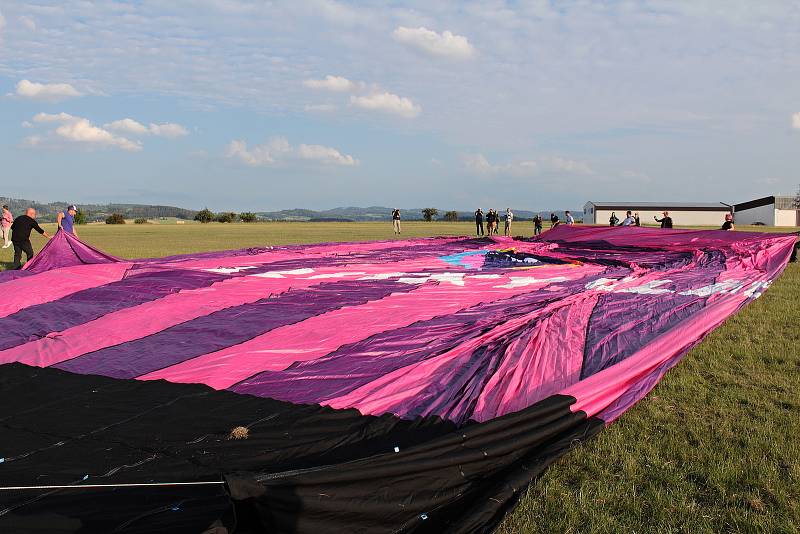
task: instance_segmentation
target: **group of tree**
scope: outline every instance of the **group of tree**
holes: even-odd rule
[[[207,208],[203,208],[205,209],[201,210],[195,215],[194,220],[203,223],[207,223],[212,222],[215,218],[215,214]]]
[[[237,220],[246,223],[257,222],[257,215],[252,212],[243,212],[240,214],[233,212],[223,212],[216,214],[211,211],[206,207],[195,215],[194,220],[204,223],[214,222],[227,223],[235,222]]]
[[[215,220],[221,223],[231,223],[237,221],[238,215],[234,212],[223,212],[218,214]]]
[[[126,224],[125,217],[121,214],[113,213],[105,219],[105,224]]]
[[[428,222],[432,221],[438,214],[438,209],[434,208],[423,208],[422,211],[423,219]]]

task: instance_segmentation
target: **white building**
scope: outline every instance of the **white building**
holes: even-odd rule
[[[663,218],[663,211],[668,211],[674,225],[711,226],[721,226],[724,221],[725,214],[730,212],[731,207],[722,203],[689,203],[667,202],[596,202],[590,201],[585,204],[583,218],[584,224],[608,225],[613,212],[621,222],[625,217],[626,211],[631,210],[634,214],[638,213],[642,224],[656,224],[654,217]]]
[[[772,226],[800,226],[800,210],[794,204],[794,198],[790,196],[779,196],[769,196],[734,205],[734,215],[736,224],[748,225],[761,224]]]

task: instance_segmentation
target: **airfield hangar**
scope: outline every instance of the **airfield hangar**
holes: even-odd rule
[[[626,210],[638,213],[643,223],[654,223],[653,216],[661,218],[664,211],[669,211],[675,225],[704,226],[721,226],[726,213],[734,211],[735,223],[743,225],[763,224],[769,226],[800,226],[800,208],[796,207],[794,197],[786,195],[773,195],[733,205],[721,203],[637,202],[599,202],[589,201],[584,205],[583,219],[586,224],[608,224],[611,214],[615,213],[620,220],[624,219]]]
[[[730,212],[730,207],[720,203],[639,202],[597,202],[591,201],[584,204],[583,221],[587,224],[608,224],[613,212],[621,222],[624,218],[627,210],[638,213],[643,224],[655,224],[653,217],[663,218],[663,211],[668,211],[676,225],[718,226],[722,224],[725,214]]]

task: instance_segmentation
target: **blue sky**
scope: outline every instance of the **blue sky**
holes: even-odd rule
[[[588,200],[741,201],[770,194],[795,191],[800,180],[800,4],[792,1],[492,2],[384,2],[192,0],[117,2],[4,0],[0,6],[0,195],[47,200],[161,203],[235,211],[352,205],[458,208],[513,206],[519,209],[575,209]]]

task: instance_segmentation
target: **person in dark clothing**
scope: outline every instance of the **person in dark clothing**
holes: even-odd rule
[[[610,226],[616,226],[619,222],[619,220],[614,211],[612,213],[609,219]]]
[[[484,215],[481,209],[479,207],[475,212],[476,233],[479,237],[484,235]]]
[[[487,235],[493,235],[493,227],[495,219],[495,215],[493,210],[489,208],[486,215]]]
[[[534,228],[534,235],[540,235],[542,232],[543,222],[543,218],[538,214],[533,218]]]
[[[734,230],[735,230],[733,216],[730,212],[725,215],[725,220],[721,228],[721,230],[729,231]]]
[[[673,226],[673,222],[670,216],[668,211],[664,211],[663,214],[664,217],[662,219],[658,219],[655,215],[654,218],[655,221],[660,223],[663,230],[665,228],[670,230]]]
[[[638,227],[642,225],[641,224],[640,218],[638,212],[636,212],[634,216],[634,221],[635,221],[634,225]]]
[[[399,235],[401,232],[401,227],[400,222],[401,216],[399,208],[395,208],[392,212],[393,228],[395,235]]]
[[[550,217],[551,225],[551,229],[557,227],[560,221],[558,216],[553,213],[552,212]]]
[[[23,251],[26,255],[26,262],[30,260],[34,254],[30,238],[31,230],[35,230],[49,240],[50,237],[39,225],[35,219],[37,211],[33,208],[28,208],[25,215],[18,216],[12,224],[12,241],[14,249],[14,268],[18,269],[22,267],[21,258]]]

